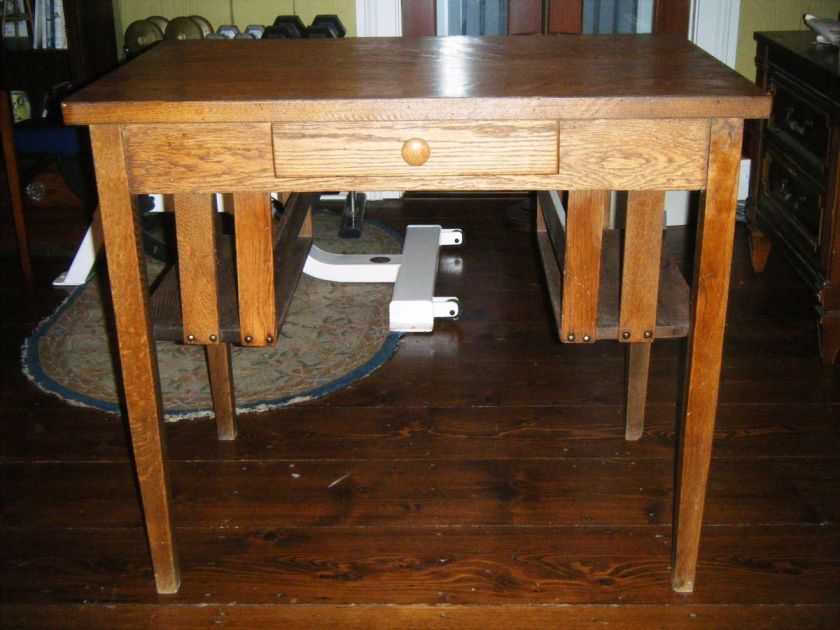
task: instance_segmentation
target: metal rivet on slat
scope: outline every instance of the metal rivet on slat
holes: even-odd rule
[[[630,338],[631,336],[631,332],[627,330],[624,330],[622,334],[622,338],[626,340]]]
[[[190,334],[188,335],[187,336],[187,340],[190,341],[195,341],[195,335],[191,334]]]
[[[217,335],[213,334],[212,333],[209,337],[209,340],[214,343],[216,342],[218,338]]]
[[[274,340],[273,336],[269,334],[269,335],[266,336],[266,342],[270,344],[274,342]]]
[[[590,342],[591,340],[591,339],[590,335],[584,335],[583,337],[583,341],[586,343]]]
[[[575,340],[575,336],[574,333],[569,333],[567,337],[567,339],[569,342],[573,342]]]
[[[244,341],[249,344],[253,341],[253,338],[249,335],[244,338]]]
[[[644,337],[647,339],[649,339],[653,337],[653,332],[648,330],[644,332]]]

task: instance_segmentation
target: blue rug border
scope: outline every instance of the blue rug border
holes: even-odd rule
[[[84,395],[60,385],[44,373],[37,355],[37,343],[49,330],[63,313],[74,304],[86,287],[86,283],[76,287],[52,313],[39,323],[31,335],[24,340],[21,352],[21,365],[24,373],[30,381],[43,391],[56,396],[71,405],[90,408],[112,414],[122,414],[121,405]],[[296,394],[236,407],[237,414],[275,409],[325,396],[366,377],[390,359],[396,351],[404,333],[390,332],[377,353],[362,365],[336,379],[313,389]],[[176,411],[169,411],[164,408],[164,417],[167,422],[213,416],[212,408]],[[405,238],[394,229],[375,219],[366,218],[364,223],[373,225],[395,239],[401,247]],[[327,214],[340,218],[340,214],[321,208],[313,208],[314,213]]]

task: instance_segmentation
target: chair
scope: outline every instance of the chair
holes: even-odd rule
[[[34,280],[30,253],[23,210],[23,192],[14,139],[14,123],[9,92],[0,91],[0,135],[2,139],[3,152],[13,221],[21,269],[26,283],[32,285]]]
[[[79,139],[79,128],[64,126],[60,121],[59,104],[62,97],[70,93],[73,88],[68,82],[51,87],[44,96],[41,116],[18,124],[14,123],[10,94],[0,90],[0,133],[2,137],[3,151],[15,233],[22,272],[27,284],[33,285],[34,277],[24,214],[24,197],[25,181],[30,178],[20,169],[19,155],[39,156],[48,160],[56,158],[71,157],[79,164],[79,158],[86,154]],[[74,193],[92,206],[94,202],[89,196],[84,174],[93,170],[86,164],[80,164],[78,168],[79,173],[73,178],[66,177]],[[37,171],[44,166],[39,163],[32,170]]]
[[[219,440],[233,440],[237,433],[231,365],[230,343],[253,347],[273,345],[290,304],[312,242],[311,194],[294,194],[285,199],[284,210],[279,220],[273,221],[269,195],[258,193],[235,193],[224,196],[223,212],[217,212],[212,194],[176,194],[170,199],[174,214],[178,259],[154,285],[150,298],[154,337],[159,340],[171,340],[205,347],[213,406]],[[233,234],[226,233],[222,224],[233,217]]]
[[[623,231],[614,229],[609,221],[610,191],[570,191],[565,207],[557,193],[540,192],[537,197],[537,231],[538,243],[560,340],[565,343],[589,343],[608,339],[627,344],[626,360],[625,435],[626,440],[639,440],[643,430],[651,344],[655,339],[687,336],[689,327],[689,287],[673,260],[661,254],[663,230],[664,191],[628,191],[627,196],[626,226]]]

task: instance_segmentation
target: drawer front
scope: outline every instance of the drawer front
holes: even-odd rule
[[[771,89],[774,95],[774,103],[769,125],[770,130],[798,150],[818,163],[825,169],[828,157],[831,122],[830,113],[821,107],[818,99],[809,97],[809,93],[786,80],[784,75],[776,73],[771,78]]]
[[[429,123],[393,122],[348,123],[338,122],[294,123],[274,123],[272,129],[275,173],[277,177],[340,176],[473,175],[508,174],[551,174],[557,172],[557,124],[553,121],[454,121]]]
[[[772,150],[765,154],[764,162],[766,174],[762,181],[762,204],[772,206],[772,211],[786,226],[790,242],[803,252],[811,254],[817,251],[825,202],[824,195],[793,166]]]

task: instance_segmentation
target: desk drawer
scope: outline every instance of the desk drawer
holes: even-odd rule
[[[552,174],[557,172],[557,124],[553,121],[454,121],[429,123],[393,122],[350,123],[338,122],[296,123],[274,123],[272,129],[275,173],[278,177],[342,176],[459,175],[517,174]]]

